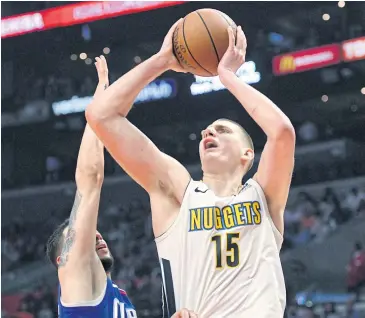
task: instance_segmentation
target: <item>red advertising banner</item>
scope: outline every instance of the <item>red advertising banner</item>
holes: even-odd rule
[[[3,18],[1,21],[1,37],[4,38],[20,35],[37,31],[41,31],[54,28],[67,26],[115,17],[117,16],[131,14],[176,5],[184,3],[184,1],[97,1],[91,2],[85,2],[57,7],[36,12],[30,12],[25,14]]]
[[[349,62],[354,61],[365,59],[365,37],[359,37],[361,38],[357,38],[346,41],[342,43],[342,53],[343,59],[345,62]]]
[[[288,53],[283,55],[275,56],[273,60],[273,73],[276,75],[283,75],[291,73],[296,73],[315,69],[320,68],[339,63],[341,62],[341,52],[340,45],[336,44],[330,44],[332,45],[327,45],[294,52]]]

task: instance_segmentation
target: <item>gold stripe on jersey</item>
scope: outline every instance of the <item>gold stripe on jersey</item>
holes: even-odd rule
[[[216,206],[194,208],[189,210],[190,214],[189,231],[212,230],[213,228],[217,230],[222,230],[234,228],[240,226],[249,226],[261,224],[262,217],[261,216],[261,207],[259,201],[247,201],[225,206],[221,209]]]

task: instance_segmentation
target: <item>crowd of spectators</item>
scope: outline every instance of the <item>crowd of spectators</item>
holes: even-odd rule
[[[354,293],[357,300],[362,289],[365,285],[365,250],[361,242],[356,242],[352,251],[349,262],[347,266],[347,288],[349,293]]]
[[[58,77],[55,75],[50,75],[46,77],[25,77],[20,79],[21,83],[17,86],[15,94],[9,98],[2,101],[6,104],[12,105],[14,109],[22,109],[27,103],[36,102],[34,101],[44,100],[50,103],[57,101],[65,100],[69,99],[73,96],[89,96],[93,95],[96,85],[95,79],[88,76],[81,80],[80,81],[74,78],[68,77]]]
[[[154,241],[148,203],[135,199],[126,205],[110,205],[103,213],[98,225],[99,229],[110,245],[115,259],[113,277],[129,294],[138,309],[156,309],[156,318],[160,314],[161,296],[161,279],[156,249]],[[354,188],[347,192],[337,193],[328,188],[319,200],[315,199],[305,192],[300,193],[290,201],[285,214],[286,229],[283,250],[296,247],[307,243],[311,240],[321,241],[340,225],[355,217],[365,216],[365,189]],[[11,225],[2,228],[2,274],[21,266],[44,259],[44,245],[53,228],[61,221],[61,217],[67,217],[67,211],[63,211],[59,216],[47,221],[40,232],[37,224],[25,224],[18,220]],[[48,294],[52,292],[53,302],[49,300],[50,296],[40,300],[35,296],[27,296],[21,303],[19,310],[30,312],[34,315],[28,317],[52,318],[56,311],[53,290],[47,289]],[[152,317],[150,311],[145,315]]]
[[[303,192],[299,193],[296,198],[289,203],[284,214],[285,222],[285,236],[283,249],[292,248],[307,244],[310,240],[318,241],[322,241],[327,235],[335,230],[340,225],[346,222],[353,217],[365,217],[365,189],[361,189],[353,188],[346,192],[336,193],[331,189],[327,188],[323,196],[318,200],[307,193]]]

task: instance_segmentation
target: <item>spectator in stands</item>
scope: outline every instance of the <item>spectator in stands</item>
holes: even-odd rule
[[[312,223],[310,229],[311,235],[314,240],[318,242],[322,241],[325,238],[329,231],[329,227],[326,225],[321,216],[321,214],[319,210],[317,210],[314,214],[312,219]]]
[[[356,242],[351,256],[350,261],[347,267],[347,283],[348,291],[355,293],[357,299],[359,295],[360,290],[365,284],[365,251],[363,247],[361,242]]]
[[[348,302],[346,307],[346,311],[343,317],[344,318],[361,318],[360,315],[360,313],[354,308],[355,302],[355,298],[351,298]]]
[[[32,312],[34,308],[35,305],[33,299],[27,298],[29,299],[23,299],[21,303],[20,304],[19,310],[16,314],[12,315],[17,318],[34,318],[34,314],[32,314]]]
[[[342,212],[339,199],[337,197],[333,190],[329,188],[326,188],[325,191],[324,195],[319,206],[319,210],[320,209],[322,214],[326,220],[330,221],[334,221],[336,225],[338,224],[342,224],[345,220],[344,215],[340,212]]]
[[[316,211],[316,203],[314,199],[308,194],[304,192],[300,192],[297,197],[296,201],[293,208],[291,210],[291,216],[286,216],[286,220],[290,220],[296,229],[294,234],[286,234],[286,238],[295,246],[301,245],[307,243],[311,238],[311,232],[310,228],[313,220],[313,216]]]
[[[359,207],[357,211],[357,216],[360,217],[365,217],[365,198],[360,202]]]
[[[314,313],[312,308],[310,308],[303,306],[299,306],[296,310],[294,314],[292,312],[291,318],[316,318],[315,314]]]
[[[323,318],[341,318],[341,316],[337,313],[336,308],[334,303],[328,303],[324,305],[324,314]]]
[[[363,204],[364,204],[365,198],[365,192],[361,188],[360,192],[355,186],[354,189],[353,187],[349,193],[348,193],[343,201],[344,206],[350,210],[353,215],[359,215],[360,209]]]
[[[52,311],[49,307],[49,304],[45,301],[41,301],[40,308],[38,312],[36,317],[39,318],[53,318],[54,316]]]

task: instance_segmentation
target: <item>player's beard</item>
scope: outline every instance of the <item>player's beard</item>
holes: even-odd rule
[[[113,267],[114,261],[113,255],[112,257],[111,255],[109,256],[104,257],[101,259],[100,260],[103,266],[106,273],[110,273]]]

